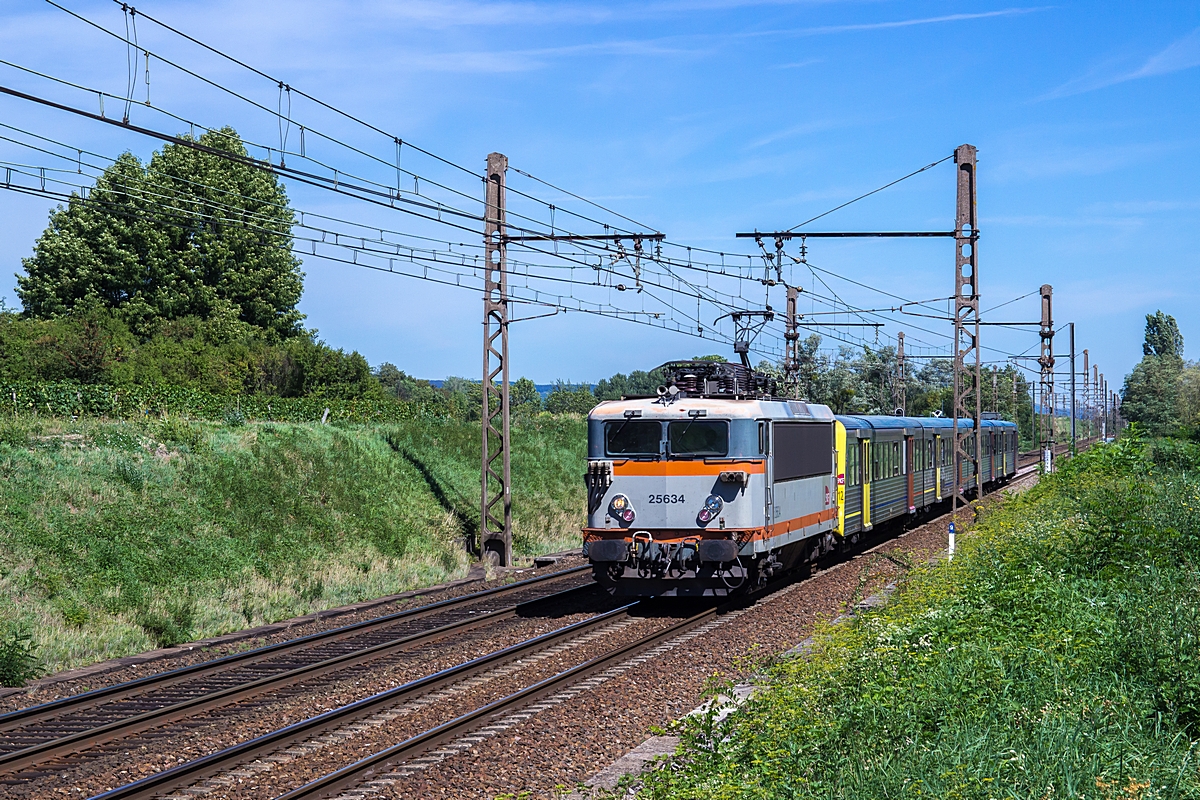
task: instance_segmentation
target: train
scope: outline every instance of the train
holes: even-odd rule
[[[774,577],[856,544],[864,534],[915,519],[949,500],[954,489],[953,421],[943,417],[836,415],[825,405],[775,396],[775,381],[743,365],[729,362],[679,361],[658,368],[672,377],[654,396],[600,402],[588,415],[587,524],[583,531],[583,549],[598,582],[614,595],[680,597],[725,596],[760,587]],[[960,483],[966,491],[996,488],[1016,475],[1018,435],[1016,424],[995,418],[981,421],[980,475],[974,475],[972,462],[962,459]],[[959,420],[959,427],[973,428],[971,420]]]

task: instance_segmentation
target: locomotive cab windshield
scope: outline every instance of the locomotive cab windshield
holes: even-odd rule
[[[729,420],[721,420],[689,418],[665,422],[632,418],[604,422],[605,455],[614,458],[659,459],[664,455],[668,458],[723,458],[729,455]]]
[[[667,426],[668,431],[667,452],[669,456],[682,458],[713,457],[723,458],[729,454],[729,422],[725,420],[705,420],[688,418],[690,419],[669,422]]]

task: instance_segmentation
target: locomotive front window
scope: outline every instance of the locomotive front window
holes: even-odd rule
[[[661,423],[656,421],[632,420],[606,422],[605,430],[606,453],[611,456],[658,456],[660,452],[661,432]]]
[[[683,420],[670,422],[668,426],[668,438],[671,455],[711,457],[725,457],[728,453],[728,441],[729,435],[728,422],[722,421]]]

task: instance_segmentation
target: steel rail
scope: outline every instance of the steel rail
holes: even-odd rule
[[[223,771],[235,764],[264,755],[404,702],[430,693],[445,685],[458,682],[491,667],[511,661],[566,639],[574,638],[629,614],[642,601],[637,601],[522,642],[296,723],[95,796],[92,800],[148,800]]]
[[[458,737],[479,726],[481,722],[503,713],[529,704],[561,690],[571,683],[584,679],[640,652],[676,637],[716,617],[722,609],[734,605],[735,600],[684,619],[663,630],[634,641],[608,653],[577,665],[379,752],[279,796],[276,800],[311,800],[354,785],[371,777],[378,769],[410,759],[424,751]],[[117,800],[107,795],[101,795],[93,800]]]
[[[583,584],[570,589],[490,611],[388,641],[185,700],[0,755],[0,774],[9,773],[61,756],[210,709],[360,663],[393,652],[397,652],[513,616],[530,605],[556,599],[562,600],[591,588],[591,584]],[[0,731],[18,730],[30,724],[170,686],[320,644],[347,639],[376,628],[427,617],[446,610],[525,589],[533,585],[572,576],[590,568],[586,565],[478,592],[225,657],[24,709],[0,717]]]

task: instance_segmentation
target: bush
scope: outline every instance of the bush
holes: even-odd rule
[[[164,444],[172,444],[185,447],[190,451],[195,451],[201,448],[205,439],[204,431],[186,420],[179,417],[169,417],[160,422],[157,426],[156,431],[157,438]]]
[[[887,607],[817,631],[813,655],[784,661],[771,671],[771,685],[719,725],[712,718],[684,725],[684,746],[672,767],[651,774],[640,796],[660,800],[702,797],[813,797],[1099,798],[1103,799],[1200,796],[1200,658],[1200,487],[1191,445],[1126,438],[1071,460],[1033,489],[989,513],[963,542],[953,562],[912,571]]]
[[[0,640],[0,686],[9,687],[20,687],[41,674],[41,664],[36,654],[36,650],[28,628],[12,624]]]
[[[195,604],[190,600],[168,603],[166,611],[158,611],[142,608],[136,616],[137,623],[161,649],[190,641],[194,633],[195,617]]]

